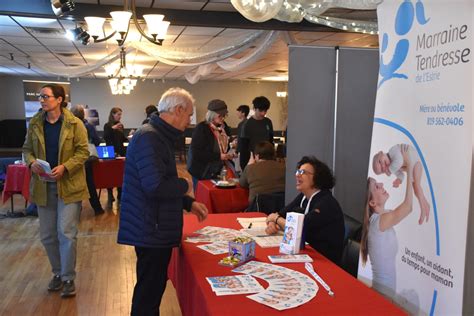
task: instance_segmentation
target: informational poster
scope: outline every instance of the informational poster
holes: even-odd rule
[[[38,99],[42,86],[43,86],[49,83],[54,83],[62,85],[64,87],[66,95],[66,102],[70,103],[70,82],[62,82],[40,81],[35,81],[23,80],[24,92],[24,96],[25,116],[28,124],[29,120],[41,109],[41,105]]]
[[[99,118],[99,114],[98,110],[89,108],[86,104],[85,111],[85,118],[88,122],[90,124],[95,126],[99,126],[100,124]]]
[[[380,66],[370,158],[367,202],[358,278],[413,314],[446,315],[462,315],[463,292],[472,154],[472,97],[473,85],[472,46],[474,1],[418,0],[385,0],[377,8],[379,28],[380,52]]]

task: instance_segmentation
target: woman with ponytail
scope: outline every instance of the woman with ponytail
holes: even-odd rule
[[[57,84],[47,84],[42,87],[39,96],[42,110],[31,119],[23,148],[23,152],[26,162],[33,173],[30,186],[30,193],[31,201],[37,204],[38,208],[40,227],[40,237],[49,259],[52,269],[53,277],[48,286],[48,291],[58,291],[62,289],[61,297],[74,296],[76,292],[74,282],[75,276],[76,252],[78,227],[82,200],[89,198],[86,182],[84,164],[89,155],[87,131],[82,121],[77,118],[67,109],[66,97],[64,88]],[[51,166],[51,173],[45,173],[44,164],[41,160],[46,161]]]

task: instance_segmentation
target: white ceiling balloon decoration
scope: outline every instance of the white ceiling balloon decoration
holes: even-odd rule
[[[368,21],[362,21],[338,18],[322,15],[328,10],[332,8],[343,8],[357,10],[375,10],[382,0],[230,0],[235,9],[245,17],[254,22],[264,22],[271,19],[275,19],[286,22],[299,23],[304,19],[313,23],[321,24],[330,27],[348,31],[375,34],[378,30],[376,22]]]
[[[255,62],[265,53],[278,37],[280,34],[284,34],[287,32],[267,31],[258,30],[253,32],[246,31],[242,31],[242,35],[224,40],[218,41],[211,45],[207,45],[198,49],[186,46],[157,46],[147,42],[131,41],[123,49],[118,48],[105,57],[99,60],[94,64],[74,67],[54,66],[44,60],[33,57],[29,57],[29,62],[36,67],[51,74],[63,77],[70,78],[80,77],[111,66],[107,66],[120,58],[120,50],[124,56],[133,51],[140,51],[160,62],[168,65],[193,68],[200,67],[195,72],[185,76],[190,83],[196,83],[200,78],[209,74],[214,68],[219,67],[229,71],[241,69]],[[251,46],[255,46],[251,52],[240,58],[230,58],[247,50]],[[287,34],[285,38],[291,37]]]

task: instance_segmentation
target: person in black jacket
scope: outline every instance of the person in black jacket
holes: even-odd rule
[[[170,260],[172,248],[179,246],[182,237],[183,215],[183,209],[190,211],[197,216],[200,221],[205,219],[208,212],[204,204],[196,202],[188,195],[190,186],[184,178],[178,178],[174,154],[174,143],[189,124],[193,111],[193,97],[186,90],[179,88],[171,88],[164,93],[159,102],[160,117],[156,113],[151,115],[149,124],[142,125],[134,135],[128,148],[125,167],[122,202],[120,217],[118,237],[118,243],[134,246],[137,258],[136,273],[137,282],[134,289],[132,304],[131,315],[159,315],[159,308],[162,296],[166,286],[168,265]]]
[[[158,110],[155,105],[151,104],[145,108],[146,118],[142,123],[142,125],[150,122],[150,117],[153,113],[157,113],[158,111]],[[158,114],[159,116],[159,113]]]
[[[241,150],[241,140],[242,128],[245,124],[250,111],[250,107],[247,105],[241,105],[237,108],[238,118],[240,121],[237,127],[237,148],[236,152],[239,153]]]
[[[305,214],[303,233],[305,241],[313,248],[338,265],[342,256],[344,235],[345,230],[343,212],[338,202],[333,196],[330,190],[335,186],[335,180],[329,167],[325,164],[313,156],[305,156],[297,163],[296,178],[296,189],[301,193],[289,204],[277,213],[270,214],[267,218],[267,224],[266,233],[271,234],[284,229],[286,222],[285,218],[288,212],[297,212]]]
[[[124,126],[121,122],[122,112],[121,108],[117,107],[113,107],[109,114],[108,122],[104,126],[104,139],[107,146],[113,146],[116,154],[123,157],[125,156],[126,152],[125,146],[123,144],[124,142],[128,142],[128,140],[124,133]]]
[[[228,136],[224,129],[224,120],[228,112],[226,103],[218,99],[214,99],[209,102],[205,121],[199,123],[195,128],[192,135],[192,140],[188,155],[188,172],[192,175],[194,188],[195,190],[198,180],[215,178],[219,173],[224,165],[224,162],[232,159],[233,155],[228,153]]]
[[[244,170],[257,144],[264,141],[267,141],[273,144],[273,140],[274,134],[272,122],[266,115],[271,105],[269,99],[263,96],[259,96],[252,101],[255,112],[253,116],[246,120],[241,129],[239,146],[240,156],[240,166],[242,170]]]
[[[125,157],[126,151],[125,147],[123,144],[124,142],[128,142],[128,140],[125,136],[124,131],[124,127],[121,122],[122,112],[121,108],[117,107],[113,107],[109,114],[108,122],[104,126],[104,140],[107,146],[113,146],[117,156]],[[113,195],[113,188],[107,188],[108,198],[107,207],[111,209],[112,204],[115,199]],[[121,188],[117,188],[117,197],[119,204],[121,197]]]

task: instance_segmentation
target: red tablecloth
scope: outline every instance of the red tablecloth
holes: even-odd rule
[[[125,159],[121,158],[122,159],[99,160],[93,163],[93,173],[94,181],[96,189],[111,188],[118,187],[122,187],[123,181],[124,169],[125,163]]]
[[[218,188],[209,180],[203,180],[198,182],[197,188],[195,194],[195,200],[206,205],[210,213],[232,213],[244,211],[248,206],[248,190],[244,189],[237,185],[235,188]]]
[[[196,244],[183,242],[181,247],[174,249],[169,268],[169,276],[176,289],[183,316],[194,315],[198,316],[205,315],[247,316],[252,315],[391,315],[405,315],[405,313],[386,299],[307,246],[303,253],[309,254],[314,260],[313,265],[316,271],[329,285],[336,295],[331,298],[319,283],[319,290],[315,298],[303,305],[296,308],[283,311],[278,311],[249,299],[244,295],[215,296],[205,277],[214,276],[236,275],[231,268],[218,265],[218,261],[225,255],[212,255],[196,247]],[[185,215],[184,224],[183,239],[197,230],[205,226],[217,226],[237,229],[241,228],[236,219],[238,217],[251,217],[266,216],[261,213],[241,213],[237,214],[210,214],[205,222],[199,223],[194,215]],[[267,255],[278,254],[278,248],[261,248],[257,246],[256,253],[256,259],[263,262],[269,263]],[[288,268],[296,270],[310,276],[304,267],[303,263],[281,264]],[[269,286],[262,280],[257,278],[265,288]]]
[[[7,170],[2,200],[4,204],[14,194],[22,194],[26,201],[29,199],[29,190],[30,176],[30,172],[27,166],[23,164],[12,164],[7,167]]]

